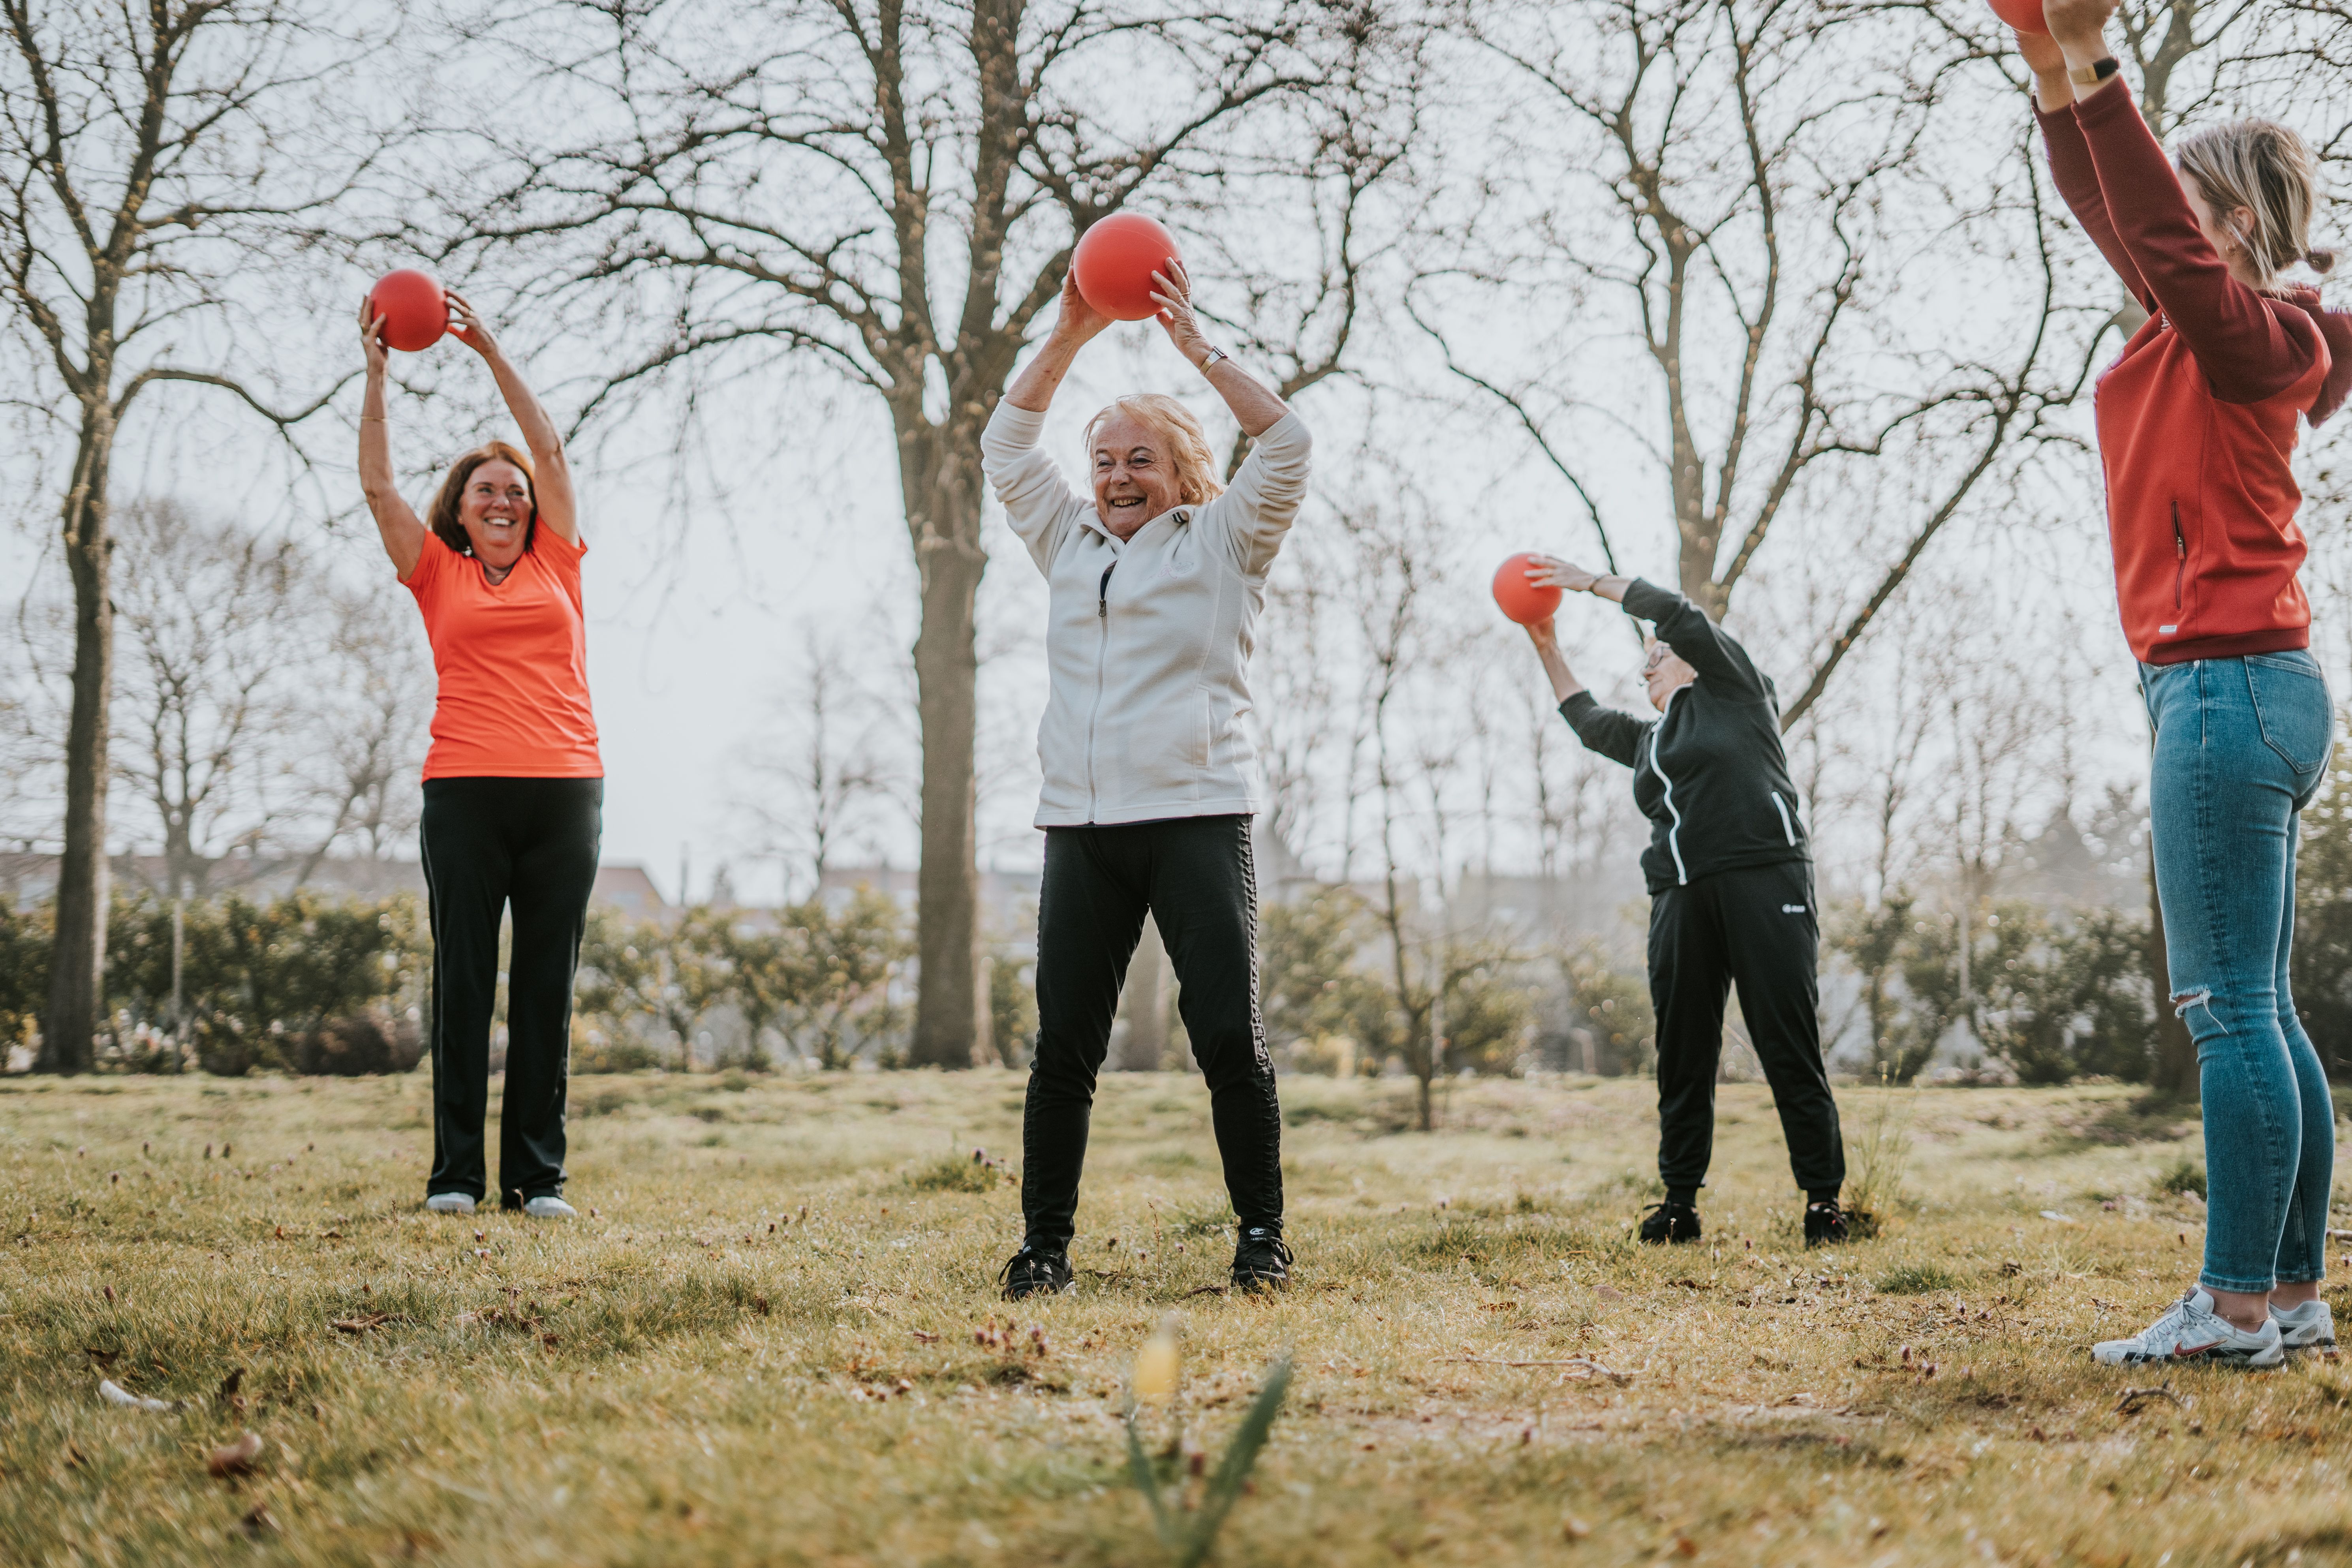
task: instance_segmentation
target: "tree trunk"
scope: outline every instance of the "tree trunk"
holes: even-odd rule
[[[113,635],[106,490],[112,433],[110,411],[86,413],[73,485],[63,513],[64,551],[75,595],[75,644],[67,755],[63,847],[55,905],[55,930],[49,994],[36,1069],[71,1074],[94,1066],[94,1039],[100,1019],[110,872],[104,852],[110,771],[109,742]]]
[[[1164,944],[1153,920],[1147,914],[1140,941],[1129,967],[1118,1011],[1126,1026],[1112,1068],[1118,1071],[1157,1071],[1166,1066],[1169,1034],[1166,984],[1168,965]]]
[[[902,483],[921,586],[921,622],[914,647],[922,749],[917,944],[919,973],[909,1065],[962,1068],[992,1060],[987,992],[982,978],[979,882],[976,854],[976,658],[974,605],[987,559],[978,539],[982,506],[976,425],[932,426],[917,408],[895,409],[901,451]]]

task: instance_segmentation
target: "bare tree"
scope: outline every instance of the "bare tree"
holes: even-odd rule
[[[213,868],[228,838],[250,851],[257,847],[271,824],[269,753],[291,710],[286,679],[310,658],[301,622],[307,601],[297,581],[297,550],[228,525],[200,521],[174,500],[134,502],[120,517],[114,613],[131,647],[118,697],[117,773],[152,810],[164,856],[166,897],[174,900],[207,895]]]
[[[949,3],[658,0],[625,8],[574,4],[561,58],[545,47],[552,18],[534,6],[510,35],[618,132],[531,161],[514,174],[502,240],[585,239],[594,249],[576,276],[604,298],[658,297],[666,314],[653,341],[583,416],[668,371],[706,364],[725,374],[771,371],[779,350],[826,366],[887,413],[922,602],[915,654],[922,744],[918,1001],[910,1060],[953,1067],[990,1058],[976,864],[974,597],[985,566],[978,439],[1029,332],[1054,296],[1078,231],[1147,196],[1171,205],[1236,171],[1297,168],[1276,119],[1384,58],[1397,31],[1384,0],[1262,1],[1187,14],[1117,0]],[[1256,124],[1246,157],[1231,148]],[[1348,346],[1334,331],[1327,359]]]
[[[340,592],[332,599],[333,624],[325,636],[324,658],[311,661],[299,716],[305,755],[295,763],[307,807],[310,848],[298,865],[295,882],[306,883],[338,845],[354,844],[371,863],[378,863],[417,829],[422,802],[414,783],[423,763],[436,688],[431,664],[422,650],[422,635],[404,603],[377,589]]]
[[[282,144],[282,121],[320,81],[320,59],[337,52],[294,4],[222,5],[219,0],[131,0],[115,6],[0,0],[8,45],[0,55],[0,295],[31,405],[50,404],[49,423],[70,435],[74,453],[59,500],[60,529],[75,607],[55,953],[38,1067],[69,1073],[89,1067],[98,1016],[107,905],[106,837],[113,649],[110,479],[118,438],[135,404],[158,383],[188,382],[225,389],[283,430],[325,404],[279,410],[216,360],[179,357],[227,311],[229,276],[250,262],[257,236],[315,207],[320,196]]]
[[[782,695],[772,704],[772,728],[748,742],[740,759],[745,776],[738,807],[752,826],[761,850],[805,864],[814,890],[852,836],[869,826],[871,811],[892,794],[893,772],[877,745],[874,694],[859,685],[836,640],[812,628],[804,634],[800,660]]]
[[[1550,182],[1570,170],[1567,197],[1532,193],[1533,212],[1502,208],[1512,236],[1494,259],[1425,273],[1411,304],[1456,374],[1506,410],[1573,494],[1612,568],[1626,542],[1650,531],[1612,513],[1599,453],[1643,452],[1662,481],[1681,591],[1718,616],[1809,489],[1851,466],[1892,465],[1909,480],[1885,562],[1857,576],[1783,713],[1784,728],[1799,721],[1931,542],[1996,469],[2004,451],[2073,389],[2045,374],[2053,286],[2039,188],[2018,154],[2003,164],[2014,186],[1960,199],[1941,193],[1931,143],[1943,124],[1943,73],[1966,49],[1909,58],[1939,34],[1894,8],[1837,6],[1819,0],[1598,0],[1590,5],[1479,7],[1472,28],[1492,58],[1528,88],[1504,112],[1532,126],[1517,144],[1523,162]],[[1939,246],[2021,251],[2021,326],[1994,353],[1905,340],[1898,328],[1904,267],[1916,235],[1889,232],[1895,222],[1940,227]],[[1548,295],[1577,304],[1585,336],[1544,372],[1509,376],[1457,350],[1445,290],[1469,275],[1487,300],[1499,275],[1539,322]],[[1630,363],[1601,345],[1621,331],[1636,345]],[[1900,363],[1912,373],[1890,391],[1888,368]]]

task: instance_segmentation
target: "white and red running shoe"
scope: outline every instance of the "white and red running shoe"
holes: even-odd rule
[[[2269,1310],[2269,1321],[2280,1331],[2284,1348],[2290,1353],[2305,1351],[2332,1352],[2337,1347],[2330,1306],[2324,1300],[2315,1299],[2284,1312],[2273,1305]]]
[[[2253,1369],[2279,1367],[2285,1358],[2279,1322],[2267,1320],[2256,1333],[2242,1331],[2214,1312],[2214,1298],[2202,1288],[2194,1288],[2140,1334],[2129,1339],[2099,1342],[2093,1347],[2094,1358],[2102,1364],[2118,1366],[2196,1363]]]

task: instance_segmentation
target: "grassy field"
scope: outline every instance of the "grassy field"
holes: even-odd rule
[[[423,1215],[428,1079],[0,1081],[5,1230],[0,1233],[0,1556],[12,1563],[1147,1563],[1163,1560],[1126,1472],[1118,1415],[1135,1348],[1171,1310],[1184,1321],[1183,1443],[1217,1453],[1274,1355],[1295,1352],[1292,1397],[1218,1551],[1218,1563],[2212,1563],[2352,1562],[2351,1378],[2328,1363],[2263,1375],[2183,1370],[2162,1397],[2118,1410],[2128,1377],[2092,1367],[2087,1342],[2137,1329],[2190,1277],[2202,1212],[2165,1181],[2197,1152],[2195,1126],[2137,1113],[2126,1089],[1844,1091],[1850,1140],[1878,1132],[1882,1187],[1908,1133],[1905,1179],[1876,1240],[1806,1255],[1776,1123],[1760,1086],[1727,1087],[1706,1245],[1640,1249],[1630,1220],[1651,1194],[1649,1084],[1588,1080],[1453,1085],[1439,1134],[1411,1133],[1406,1086],[1287,1079],[1286,1164],[1298,1283],[1273,1300],[1217,1294],[1231,1247],[1202,1089],[1175,1074],[1107,1079],[1070,1297],[1006,1308],[992,1279],[1019,1238],[1016,1187],[971,1152],[1016,1157],[1021,1079],[995,1071],[761,1079],[646,1076],[576,1081],[572,1226]],[[214,1479],[206,1456],[249,1428],[266,1442],[252,1475]],[[184,1407],[155,1414],[101,1402],[100,1377]]]

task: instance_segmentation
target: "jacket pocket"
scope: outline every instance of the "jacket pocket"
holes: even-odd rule
[[[2266,745],[2298,773],[2316,773],[2326,763],[2332,737],[2333,717],[2326,680],[2310,657],[2259,655],[2244,658],[2243,664],[2258,728]]]

